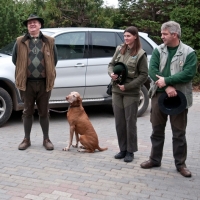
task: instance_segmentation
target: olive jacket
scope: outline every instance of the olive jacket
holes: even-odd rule
[[[133,56],[130,55],[129,48],[127,51],[123,56],[120,52],[121,45],[116,48],[116,51],[108,67],[108,73],[110,77],[113,72],[114,66],[117,62],[122,62],[127,66],[128,70],[128,75],[124,83],[125,91],[121,91],[115,82],[116,81],[112,81],[113,83],[112,92],[114,93],[118,93],[135,97],[138,99],[140,96],[140,90],[142,85],[144,84],[148,77],[148,66],[146,52],[142,49],[140,49],[137,55]]]

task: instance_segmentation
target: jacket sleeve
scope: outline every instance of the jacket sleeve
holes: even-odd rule
[[[125,84],[124,86],[126,90],[128,90],[136,88],[139,86],[143,85],[147,79],[148,77],[148,66],[147,57],[145,53],[140,59],[138,62],[137,66],[138,72],[138,76],[135,78],[130,82]]]
[[[158,50],[156,49],[158,48],[154,49],[154,50],[151,57],[149,65],[149,72],[148,70],[149,75],[154,82],[158,80],[159,79],[155,76],[158,75],[163,76],[159,69],[160,63],[160,54]]]
[[[12,61],[14,64],[15,65],[16,65],[17,59],[17,42],[15,42],[12,53]]]

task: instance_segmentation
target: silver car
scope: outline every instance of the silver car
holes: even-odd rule
[[[111,60],[116,48],[116,46],[123,43],[123,30],[96,28],[71,28],[46,28],[40,30],[45,34],[54,37],[58,52],[58,63],[56,67],[56,72],[57,74],[54,87],[50,100],[50,108],[65,108],[69,106],[65,99],[66,95],[73,91],[79,92],[82,97],[84,106],[89,105],[111,104],[112,98],[105,92],[110,81],[107,71],[108,64]],[[14,76],[15,72],[15,67],[11,58],[14,42],[13,42],[0,50],[0,127],[8,120],[13,110],[17,111],[23,109],[23,104],[18,91],[15,86],[15,80]],[[143,49],[146,51],[149,60],[153,50],[157,46],[156,43],[151,40],[146,33],[139,33]],[[149,85],[148,83],[142,87],[141,92],[140,104],[138,112],[138,116],[141,116],[147,109],[149,102],[147,91]]]

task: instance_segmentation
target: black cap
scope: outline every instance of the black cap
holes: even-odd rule
[[[185,110],[187,106],[187,101],[185,96],[181,91],[177,90],[176,89],[177,95],[178,96],[172,97],[168,97],[167,93],[165,92],[159,97],[158,102],[160,110],[164,113],[168,115],[175,115],[179,114]]]

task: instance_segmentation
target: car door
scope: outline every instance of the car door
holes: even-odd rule
[[[106,92],[106,88],[110,81],[110,78],[107,71],[109,62],[111,61],[113,55],[114,55],[116,48],[116,46],[123,43],[119,36],[116,32],[104,31],[91,31],[89,36],[90,40],[90,46],[88,62],[86,78],[86,86],[84,98],[103,98],[107,96],[108,96]]]
[[[51,96],[50,101],[60,101],[65,100],[65,98],[70,92],[75,91],[79,92],[82,97],[84,95],[85,85],[85,77],[87,65],[86,47],[86,43],[85,43],[87,35],[87,32],[83,31],[79,31],[81,32],[66,32],[55,36],[55,43],[57,47],[58,55],[58,62],[56,68],[56,76],[54,88],[53,88]]]

